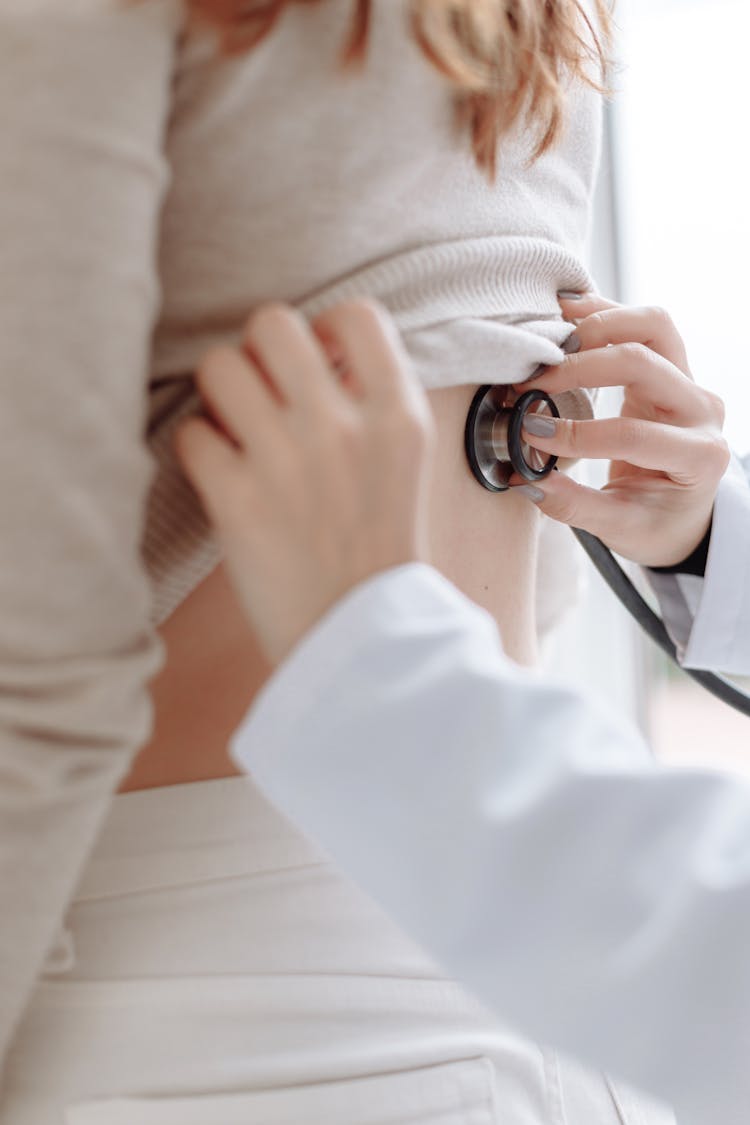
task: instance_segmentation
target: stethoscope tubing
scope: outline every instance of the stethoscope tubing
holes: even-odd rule
[[[572,531],[597,570],[627,610],[659,648],[686,674],[713,695],[740,713],[750,717],[750,695],[723,677],[707,671],[687,668],[680,664],[676,648],[662,621],[644,599],[604,543],[596,536],[582,529],[573,527]]]

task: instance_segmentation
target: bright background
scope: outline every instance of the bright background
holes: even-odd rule
[[[667,308],[684,336],[695,380],[721,394],[727,405],[726,436],[738,453],[750,453],[750,261],[749,140],[747,129],[747,45],[750,41],[750,5],[747,0],[620,0],[617,7],[619,68],[611,81],[617,93],[608,110],[602,169],[591,241],[591,267],[601,291],[630,304],[656,304]],[[588,590],[581,607],[563,624],[547,656],[547,666],[559,678],[588,685],[614,708],[640,726],[659,755],[675,763],[699,762],[750,773],[750,722],[712,698],[667,663],[622,610],[587,562]]]
[[[684,334],[695,377],[725,398],[728,408],[725,431],[731,444],[742,454],[750,451],[750,205],[748,194],[750,139],[748,135],[748,44],[750,40],[750,5],[747,0],[620,0],[622,70],[615,78],[614,119],[622,282],[625,300],[665,305]]]

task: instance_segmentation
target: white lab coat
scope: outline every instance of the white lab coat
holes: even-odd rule
[[[656,764],[637,731],[614,721],[595,699],[552,685],[504,656],[494,621],[427,565],[413,564],[379,574],[348,593],[302,641],[253,705],[230,741],[234,757],[278,805],[457,977],[520,1031],[562,1048],[673,1103],[683,1125],[746,1125],[750,1109],[750,785],[700,769],[671,771]],[[735,459],[720,489],[705,580],[658,576],[656,585],[686,662],[750,673],[750,489]]]
[[[646,571],[660,601],[662,614],[676,644],[681,662],[686,667],[719,671],[732,675],[750,675],[750,454],[741,461],[734,457],[717,492],[708,562],[705,579],[692,575],[666,575]]]

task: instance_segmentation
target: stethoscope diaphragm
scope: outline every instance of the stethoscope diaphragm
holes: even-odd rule
[[[508,489],[511,475],[516,472],[528,481],[541,480],[551,472],[557,463],[557,457],[543,453],[529,444],[522,436],[524,421],[529,414],[541,414],[559,419],[560,413],[553,399],[541,390],[529,390],[516,399],[512,387],[504,385],[483,385],[475,394],[468,413],[465,430],[465,449],[472,472],[481,485],[490,491],[500,492]]]

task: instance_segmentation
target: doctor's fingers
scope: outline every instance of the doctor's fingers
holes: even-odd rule
[[[657,411],[676,426],[723,425],[723,405],[717,395],[698,386],[672,363],[642,343],[627,342],[568,355],[560,365],[548,368],[532,385],[553,395],[576,388],[611,387],[621,386],[631,393],[644,409]]]
[[[564,318],[572,322],[578,322],[594,313],[608,309],[614,309],[622,307],[619,302],[601,296],[593,292],[585,292],[575,295],[566,295],[566,291],[560,291],[558,295],[558,300],[562,310]]]
[[[624,461],[631,465],[666,474],[679,483],[688,485],[699,482],[717,483],[726,469],[730,456],[728,444],[717,431],[703,428],[683,428],[636,418],[623,417],[586,421],[530,417],[526,419],[530,426],[555,428],[551,436],[538,436],[524,426],[523,436],[534,448],[565,458],[585,458]]]
[[[520,486],[521,493],[533,501],[544,514],[559,522],[588,531],[610,545],[620,540],[627,542],[639,534],[643,518],[642,509],[624,496],[580,484],[564,473],[555,471],[539,483],[531,485],[524,483]],[[517,486],[512,483],[514,492]]]
[[[612,550],[620,550],[625,557],[635,559],[644,540],[648,542],[652,538],[648,525],[644,527],[644,508],[640,497],[617,493],[580,484],[562,472],[553,472],[537,485],[524,484],[519,490],[542,512],[553,520],[598,536]]]
[[[581,352],[610,345],[630,343],[642,344],[673,364],[685,375],[692,380],[684,342],[670,315],[664,309],[656,307],[610,307],[593,313],[578,322],[575,332],[581,342]]]

